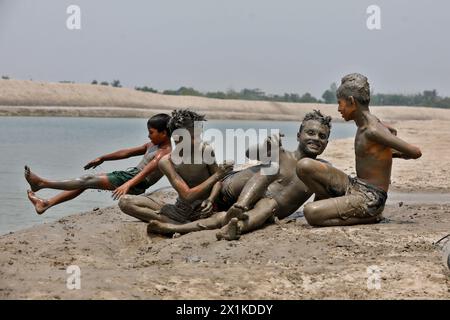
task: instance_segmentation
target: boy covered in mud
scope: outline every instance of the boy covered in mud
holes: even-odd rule
[[[235,204],[226,212],[219,212],[208,218],[185,224],[172,224],[159,221],[149,221],[148,232],[170,235],[176,233],[183,234],[196,231],[221,228],[216,235],[218,239],[237,240],[241,234],[249,232],[259,228],[269,219],[274,216],[282,219],[292,214],[313,194],[299,178],[296,173],[296,165],[300,159],[314,159],[324,151],[327,145],[331,127],[331,117],[325,116],[317,110],[306,115],[297,134],[298,146],[295,151],[287,151],[281,145],[279,137],[275,136],[268,139],[267,143],[276,147],[267,149],[278,151],[278,161],[279,169],[271,174],[266,174],[261,170],[248,179]]]
[[[53,206],[75,198],[88,189],[113,190],[113,199],[117,199],[126,194],[141,194],[149,187],[157,182],[163,175],[158,165],[161,158],[170,153],[171,149],[170,134],[168,127],[170,116],[166,114],[157,114],[149,119],[147,123],[149,142],[137,147],[121,150],[96,158],[84,166],[85,170],[99,166],[105,161],[110,161],[124,159],[136,156],[143,155],[143,158],[137,166],[124,171],[115,171],[110,173],[92,174],[88,174],[76,179],[57,181],[44,179],[33,173],[28,166],[25,166],[25,177],[31,188],[27,193],[29,199],[34,206],[37,213],[41,214]],[[42,199],[36,196],[35,192],[43,188],[60,189],[65,191],[49,199]]]
[[[355,137],[356,177],[350,177],[343,172],[324,163],[311,159],[302,159],[297,166],[297,173],[300,178],[315,195],[315,201],[306,205],[304,209],[304,215],[309,224],[316,226],[337,226],[375,223],[381,221],[391,177],[392,158],[415,159],[421,157],[421,151],[417,148],[398,138],[396,130],[383,123],[369,111],[370,93],[369,84],[366,77],[360,74],[349,74],[342,78],[341,84],[337,91],[338,109],[345,121],[355,121],[357,132]]]
[[[157,201],[150,196],[125,196],[120,199],[119,204],[120,209],[125,213],[146,222],[156,220],[177,224],[193,221],[212,213],[214,200],[220,192],[221,186],[220,180],[231,171],[234,165],[227,163],[220,165],[216,163],[213,148],[201,140],[202,124],[205,120],[203,116],[189,110],[174,110],[169,124],[169,128],[173,134],[173,138],[176,145],[173,151],[163,157],[159,163],[160,170],[165,174],[173,188],[177,191],[178,197],[175,204],[163,204]]]

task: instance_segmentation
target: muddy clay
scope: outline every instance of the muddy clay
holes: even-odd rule
[[[311,228],[302,217],[284,220],[279,224],[269,225],[262,229],[242,236],[240,241],[216,241],[215,231],[202,231],[172,239],[158,236],[146,236],[146,224],[124,214],[115,206],[64,218],[54,223],[42,225],[0,237],[0,299],[136,299],[318,299],[327,298],[350,299],[450,299],[450,274],[443,262],[442,245],[433,245],[450,231],[450,204],[428,205],[391,203],[385,208],[385,221],[376,225],[322,228]],[[81,270],[81,290],[68,290],[66,267],[77,264]],[[372,266],[380,269],[380,289],[367,289],[368,268]],[[160,191],[160,196],[166,200],[174,198],[174,192],[166,190]]]

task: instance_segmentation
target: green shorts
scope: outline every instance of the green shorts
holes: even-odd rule
[[[124,171],[115,171],[106,174],[110,183],[116,188],[122,185],[136,176],[140,171],[139,169],[135,168],[130,168]],[[133,187],[129,190],[129,194],[133,194],[136,195],[144,193],[146,189],[150,187],[150,185],[145,179],[138,184]]]

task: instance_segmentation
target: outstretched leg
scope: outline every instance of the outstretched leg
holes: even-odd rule
[[[176,233],[185,234],[198,231],[207,230],[217,229],[221,227],[225,216],[226,212],[218,212],[213,215],[209,218],[201,219],[191,222],[183,224],[179,224],[167,223],[156,220],[150,221],[147,228],[147,233],[155,233],[159,234],[172,235]]]
[[[225,219],[224,224],[227,224],[231,219],[235,217],[241,220],[247,220],[249,217],[246,211],[253,206],[256,202],[262,198],[267,189],[271,182],[273,182],[277,175],[270,176],[261,174],[261,172],[258,172],[248,180],[239,196],[237,201],[227,212]]]
[[[95,189],[109,190],[113,190],[116,188],[110,182],[108,178],[105,174],[96,174],[98,175],[88,174],[83,176],[76,179],[64,180],[59,181],[55,181],[44,179],[32,172],[28,166],[25,166],[25,170],[24,174],[26,179],[30,185],[32,191],[35,192],[41,189],[47,188],[63,190]]]
[[[42,214],[51,207],[66,201],[73,199],[81,194],[86,189],[80,189],[76,190],[66,191],[60,193],[54,197],[47,200],[46,199],[42,199],[36,196],[34,192],[30,190],[27,191],[28,197],[34,206],[37,213]]]
[[[379,222],[381,219],[381,209],[380,214],[373,216],[368,216],[363,213],[362,200],[359,196],[349,195],[347,196],[337,197],[313,202],[306,204],[304,208],[304,214],[305,218],[310,225],[319,227],[334,226],[346,226],[360,224],[370,224]]]
[[[140,220],[147,222],[154,220],[173,223],[177,223],[177,222],[163,215],[159,214],[162,204],[154,200],[147,196],[137,195],[123,195],[120,199],[118,204],[120,208],[123,212]]]
[[[224,239],[229,240],[238,240],[241,234],[250,232],[259,228],[267,221],[267,219],[273,216],[278,206],[277,202],[273,199],[267,198],[263,198],[257,202],[253,209],[247,212],[249,218],[246,220],[241,220],[237,222],[239,223],[232,222],[234,218],[230,221],[230,223],[221,228],[221,229],[216,235],[218,240]]]

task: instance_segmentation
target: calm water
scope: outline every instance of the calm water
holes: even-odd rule
[[[89,190],[76,199],[51,208],[41,216],[37,215],[26,197],[27,184],[23,176],[23,165],[28,164],[33,171],[45,178],[56,179],[75,178],[88,172],[82,169],[87,162],[99,156],[124,148],[141,145],[147,141],[146,119],[90,118],[0,117],[0,234],[14,231],[40,223],[53,221],[66,215],[91,210],[96,207],[110,206],[114,204],[110,192]],[[299,122],[253,121],[206,121],[204,129],[216,128],[223,132],[227,129],[279,129],[285,136],[282,141],[286,149],[292,150],[296,148],[296,136]],[[125,169],[134,166],[140,161],[139,157],[104,163],[96,169],[88,171],[94,173]],[[334,123],[331,139],[353,136],[356,130],[353,124]],[[45,199],[54,195],[59,191],[53,190],[40,190],[37,194]],[[168,181],[164,178],[148,190],[149,191],[168,185]]]

